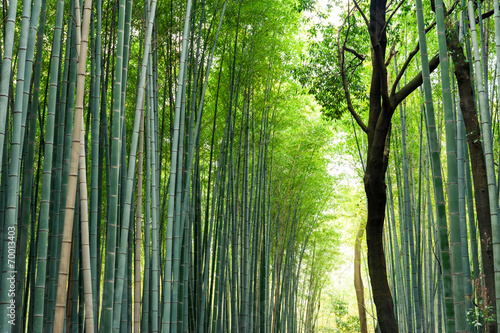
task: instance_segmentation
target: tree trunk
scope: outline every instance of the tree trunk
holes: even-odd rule
[[[363,283],[361,275],[361,239],[363,235],[363,228],[360,228],[355,243],[354,269],[354,282],[357,300],[358,309],[360,325],[360,331],[363,333],[367,333],[367,324],[365,307],[364,294],[364,290]]]
[[[391,118],[398,105],[410,94],[422,84],[423,80],[422,71],[418,74],[403,87],[396,92],[396,88],[411,59],[417,53],[418,47],[410,54],[408,59],[389,91],[385,57],[387,44],[386,29],[386,0],[371,0],[368,28],[371,44],[372,76],[369,97],[369,117],[367,127],[356,112],[348,96],[347,82],[343,65],[343,54],[339,57],[344,88],[346,92],[348,108],[358,124],[367,135],[368,139],[368,146],[366,168],[364,178],[365,189],[368,205],[368,215],[366,228],[367,238],[368,265],[374,301],[377,310],[378,324],[382,333],[393,333],[398,332],[398,326],[394,312],[394,307],[387,277],[387,273],[383,243],[383,229],[385,216],[386,198],[386,189],[385,176],[388,164],[389,155]],[[429,69],[431,73],[439,64],[439,56],[434,56],[429,62]],[[347,37],[341,47],[341,53],[346,49]]]
[[[368,265],[370,274],[373,296],[377,311],[377,316],[381,332],[398,332],[397,322],[394,314],[393,301],[388,282],[384,250],[383,245],[383,229],[385,216],[386,194],[385,172],[386,172],[388,159],[384,155],[384,145],[374,145],[372,141],[371,148],[368,153],[368,159],[367,166],[364,178],[365,190],[368,202],[368,219],[366,229],[368,253]],[[380,131],[388,133],[388,125]]]
[[[471,168],[473,180],[477,218],[481,241],[481,250],[483,265],[483,271],[485,275],[485,285],[487,289],[490,300],[495,297],[494,264],[493,263],[493,247],[491,246],[491,238],[492,232],[491,225],[488,186],[485,160],[481,142],[481,132],[476,110],[470,75],[470,66],[465,56],[462,44],[460,43],[456,32],[450,24],[446,24],[448,48],[455,65],[454,69],[457,82],[460,99],[460,105],[466,129],[468,145],[470,153]],[[490,332],[497,332],[497,328],[492,323],[490,326]],[[496,303],[492,302],[493,309],[492,313],[496,313]]]
[[[383,229],[385,216],[386,194],[385,174],[387,169],[389,152],[388,145],[390,135],[389,130],[393,110],[388,99],[387,78],[385,63],[385,57],[387,40],[385,26],[386,22],[385,18],[386,0],[371,0],[369,31],[372,47],[372,64],[373,68],[370,92],[370,104],[368,128],[368,152],[366,169],[364,177],[364,182],[368,205],[368,217],[366,229],[368,254],[368,264],[374,300],[376,306],[379,325],[382,332],[398,332],[398,327],[393,308],[393,302],[388,282],[383,242]]]

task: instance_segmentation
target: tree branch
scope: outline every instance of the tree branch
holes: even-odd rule
[[[419,44],[418,42],[415,48],[408,56],[406,60],[398,74],[392,86],[390,95],[392,96],[395,95],[397,86],[399,82],[406,70],[413,58],[418,52],[420,48]]]
[[[419,42],[415,49],[411,52],[403,66],[394,83],[391,90],[391,101],[393,106],[397,106],[410,94],[417,88],[422,84],[423,80],[422,76],[422,72],[418,73],[411,81],[396,93],[395,91],[398,84],[403,74],[406,70],[411,60],[416,54],[419,50]],[[431,73],[436,69],[440,62],[438,53],[429,61],[429,69]],[[449,11],[446,11],[446,16],[450,15],[458,4],[458,0],[456,0]],[[431,30],[435,25],[435,23],[426,29],[425,33]],[[434,9],[434,2],[435,1],[431,0],[431,4]]]
[[[386,22],[382,30],[382,34],[385,31],[389,23],[396,12],[402,5],[405,1],[406,0],[402,0],[393,11]]]
[[[363,11],[361,9],[356,1],[357,0],[353,0],[354,3],[356,7],[362,16],[368,29],[369,29],[369,22]]]
[[[388,10],[392,4],[394,0],[390,0],[389,4],[386,5],[386,11],[388,11]]]
[[[392,105],[395,106],[399,105],[403,100],[423,83],[422,72],[420,72],[407,84],[396,93],[391,95]],[[431,73],[438,67],[439,63],[439,56],[437,53],[429,62],[429,68]]]
[[[482,19],[486,19],[490,17],[494,14],[494,10],[490,10],[487,12],[483,13],[481,17]],[[479,17],[476,17],[476,24],[479,24]]]
[[[392,60],[393,56],[397,54],[397,51],[395,51],[395,40],[394,40],[390,51],[389,53],[389,57],[385,63],[385,65],[386,69],[389,65],[391,60]]]
[[[355,50],[350,48],[344,45],[346,44],[344,43],[343,49],[346,51],[350,52],[352,54],[362,61],[363,61],[369,56],[361,54],[360,54],[356,51]]]
[[[408,56],[393,84],[390,95],[392,96],[396,94],[396,89],[398,84],[414,56],[418,53],[419,49],[419,44],[418,42],[415,48]],[[454,10],[458,4],[458,0],[456,0],[453,4],[451,8],[451,9],[446,12],[446,16],[450,15]],[[435,20],[430,26],[425,29],[426,34],[435,27],[436,23]],[[431,5],[433,5],[434,1],[431,1]]]
[[[345,94],[347,105],[349,111],[360,127],[366,134],[368,130],[367,127],[364,123],[360,116],[358,115],[353,106],[347,81],[344,65],[344,50],[346,50],[346,44],[348,35],[350,28],[350,22],[348,19],[348,26],[346,34],[342,46],[339,45],[338,56],[338,60],[340,67],[340,71],[342,79],[342,83]],[[339,41],[340,39],[340,28],[339,30]]]
[[[391,96],[395,94],[397,86],[402,77],[413,58],[418,52],[420,46],[418,41],[417,44],[415,48],[408,56],[406,60],[398,74],[395,80],[391,89]],[[425,33],[428,33],[434,26],[435,28],[435,22],[433,22],[427,29],[426,27]]]

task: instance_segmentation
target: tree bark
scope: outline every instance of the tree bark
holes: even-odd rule
[[[387,277],[387,273],[383,243],[383,229],[385,217],[386,197],[386,189],[385,176],[388,164],[389,154],[391,118],[397,106],[423,82],[422,73],[418,74],[396,93],[397,84],[412,58],[418,52],[418,47],[409,55],[390,91],[388,84],[385,55],[387,46],[386,25],[386,0],[371,0],[369,22],[359,7],[355,4],[367,22],[371,45],[372,76],[369,97],[369,119],[366,127],[348,99],[347,101],[349,110],[368,137],[368,144],[366,168],[364,178],[364,183],[368,206],[368,215],[366,229],[368,266],[374,302],[376,307],[379,328],[382,333],[393,333],[398,332],[398,325],[395,317],[392,297]],[[439,57],[435,56],[429,62],[430,72],[436,69],[439,64]],[[347,83],[343,75],[343,83],[347,97],[348,93]],[[340,57],[341,72],[344,76],[342,57]],[[341,52],[346,49],[342,47]]]
[[[388,282],[384,250],[383,245],[383,229],[385,216],[386,196],[386,188],[385,177],[388,161],[388,149],[384,155],[385,145],[385,140],[379,140],[382,135],[389,137],[389,124],[385,121],[386,125],[381,128],[377,128],[369,146],[367,166],[364,178],[364,182],[368,205],[368,219],[366,229],[368,253],[368,264],[371,281],[373,296],[377,311],[377,317],[381,332],[398,332],[397,322],[394,313],[393,301]]]
[[[373,70],[370,91],[370,103],[368,127],[368,146],[367,161],[364,179],[365,190],[368,203],[368,217],[366,231],[368,253],[367,257],[374,302],[376,306],[378,323],[382,332],[398,332],[398,327],[394,312],[393,301],[388,282],[383,241],[383,228],[385,216],[386,194],[385,172],[387,168],[389,151],[386,147],[386,142],[390,136],[389,131],[392,113],[388,95],[387,73],[385,65],[385,57],[387,42],[385,20],[386,0],[372,0],[370,7],[369,33],[372,47],[372,66]]]
[[[482,147],[480,126],[477,115],[471,81],[470,65],[465,56],[463,48],[458,39],[457,33],[448,20],[446,26],[447,31],[446,35],[447,39],[448,48],[455,65],[454,70],[460,98],[460,106],[465,125],[470,156],[471,167],[475,197],[476,212],[480,234],[483,271],[485,275],[485,285],[490,299],[495,297],[495,290],[494,271],[492,237],[489,198],[485,159]],[[497,332],[496,324],[490,323],[490,332]],[[491,302],[493,309],[492,313],[496,313],[496,306],[495,302]]]

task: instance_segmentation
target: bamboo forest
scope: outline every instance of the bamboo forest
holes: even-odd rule
[[[426,332],[500,332],[500,6],[496,0],[2,0],[0,51],[0,333],[127,332],[362,332],[401,333]]]

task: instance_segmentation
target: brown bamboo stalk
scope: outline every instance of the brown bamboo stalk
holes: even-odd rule
[[[363,236],[364,232],[364,225],[359,228],[355,243],[354,269],[354,281],[355,289],[357,300],[358,310],[360,322],[360,331],[363,333],[369,332],[367,330],[367,321],[366,316],[364,294],[364,290],[362,278],[361,273],[361,240]]]
[[[80,51],[77,66],[77,81],[74,125],[70,166],[64,223],[60,260],[60,265],[56,300],[53,333],[63,333],[64,316],[67,293],[67,284],[68,278],[69,262],[71,251],[73,227],[77,182],[77,176],[80,151],[81,133],[83,125],[83,111],[85,88],[86,65],[91,8],[92,8],[92,0],[85,0]]]
[[[134,280],[134,333],[140,333],[141,302],[141,254],[142,232],[142,196],[143,178],[142,180],[143,172],[143,156],[144,134],[144,106],[141,111],[139,144],[138,163],[138,183],[137,198],[136,221],[136,230],[135,253]]]

